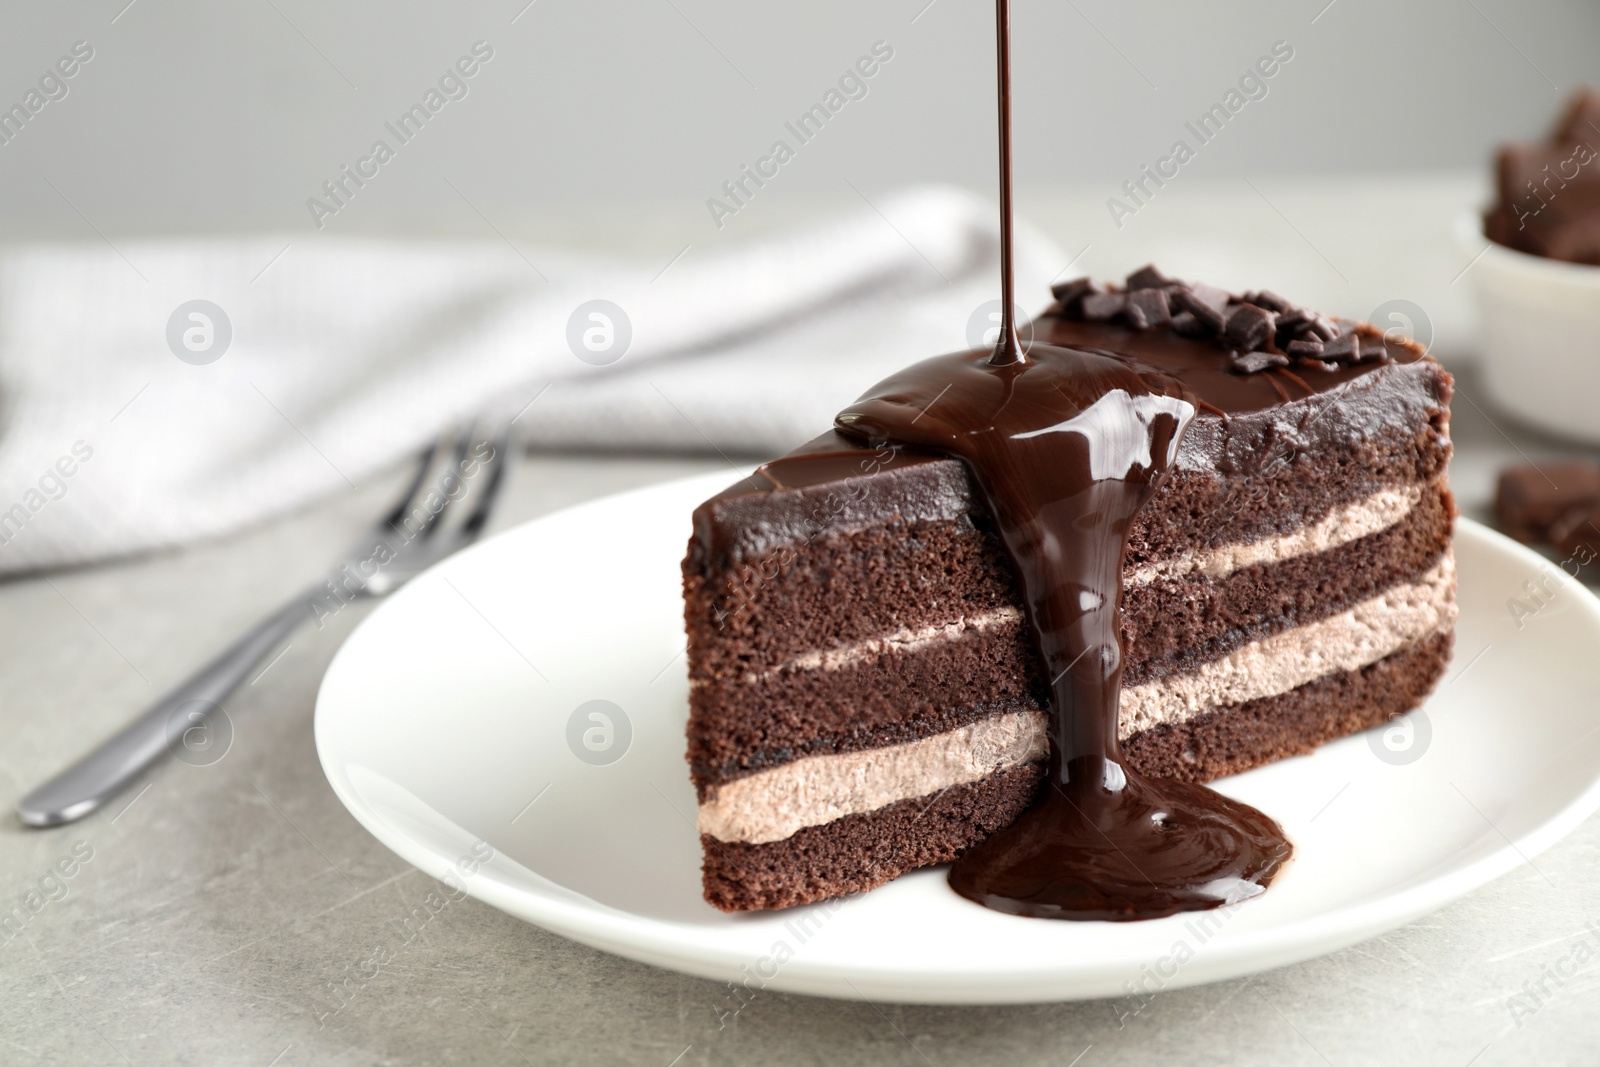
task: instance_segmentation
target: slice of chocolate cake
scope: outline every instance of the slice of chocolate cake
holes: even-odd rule
[[[1449,661],[1455,614],[1447,372],[1413,345],[1301,309],[1268,292],[1239,295],[1174,281],[1147,267],[1118,288],[1081,281],[1057,287],[1058,303],[1034,323],[1036,342],[1113,357],[1172,377],[1191,393],[1196,407],[1165,482],[1132,523],[1122,576],[1122,685],[1118,733],[1127,764],[1145,776],[1199,782],[1298,754],[1417,707]],[[699,796],[706,899],[727,911],[785,907],[874,887],[917,867],[948,861],[1016,819],[1033,800],[1045,773],[1050,684],[1029,633],[1016,572],[969,468],[957,459],[863,444],[832,431],[701,505],[684,567],[691,701],[688,757]]]

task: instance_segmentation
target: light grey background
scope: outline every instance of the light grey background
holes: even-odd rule
[[[269,229],[316,234],[305,202],[342,164],[351,163],[477,39],[489,42],[495,58],[322,232],[490,233],[486,225],[547,231],[558,217],[639,206],[720,239],[817,199],[852,198],[846,179],[870,196],[906,182],[954,181],[989,193],[993,184],[992,5],[976,0],[818,0],[792,4],[691,0],[484,0],[449,3],[285,0],[95,0],[91,3],[10,5],[0,17],[0,103],[10,106],[76,39],[91,42],[96,56],[0,155],[0,239]],[[1025,188],[1114,187],[1156,158],[1277,39],[1292,42],[1296,57],[1184,173],[1220,181],[1294,173],[1339,174],[1483,167],[1493,142],[1542,130],[1570,84],[1600,78],[1600,6],[1581,0],[1305,0],[1194,5],[1104,0],[1019,0],[1014,4],[1018,183]],[[881,38],[896,55],[845,110],[721,233],[713,229],[704,202]]]

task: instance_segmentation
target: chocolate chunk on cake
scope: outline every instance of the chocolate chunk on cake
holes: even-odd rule
[[[1037,343],[1122,360],[1179,381],[1196,405],[1165,481],[1131,523],[1122,573],[1122,683],[1117,731],[1126,762],[1143,776],[1201,782],[1302,753],[1415,708],[1440,678],[1450,656],[1456,607],[1451,539],[1455,507],[1448,487],[1450,375],[1418,348],[1369,327],[1309,312],[1269,292],[1237,294],[1177,281],[1147,267],[1118,287],[1080,280],[1056,287],[1057,303],[1033,324]],[[697,508],[684,571],[691,690],[688,758],[698,795],[706,899],[726,911],[781,908],[871,888],[918,867],[949,861],[1016,820],[1033,802],[1047,771],[1050,683],[1030,634],[1016,570],[970,469],[958,459],[897,448],[871,448],[835,430],[759,470]]]

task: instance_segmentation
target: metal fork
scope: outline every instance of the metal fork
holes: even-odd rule
[[[74,821],[101,807],[165,753],[183,741],[210,716],[262,658],[304,622],[331,614],[352,600],[384,596],[432,564],[477,539],[485,527],[504,479],[511,426],[502,422],[488,437],[474,437],[471,425],[459,434],[446,434],[423,451],[414,476],[399,499],[323,578],[299,593],[155,703],[144,714],[83,759],[23,798],[17,810],[24,825],[50,827]],[[470,477],[477,482],[468,516],[448,532],[441,519],[465,494]],[[430,482],[429,473],[443,462],[443,473]]]

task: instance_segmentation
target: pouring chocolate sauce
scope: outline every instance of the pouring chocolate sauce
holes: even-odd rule
[[[881,382],[836,420],[840,431],[876,446],[891,445],[952,455],[966,463],[990,508],[1019,579],[1033,641],[1049,674],[1051,755],[1041,796],[1015,823],[966,852],[950,871],[954,890],[983,905],[1013,914],[1079,920],[1136,920],[1212,908],[1261,893],[1290,855],[1291,847],[1274,820],[1198,784],[1140,777],[1123,759],[1118,733],[1122,668],[1121,623],[1122,570],[1130,525],[1164,481],[1199,401],[1178,379],[1123,353],[1035,344],[1024,350],[1018,338],[1014,308],[1008,0],[997,0],[1002,288],[1002,323],[995,347],[925,360]]]

